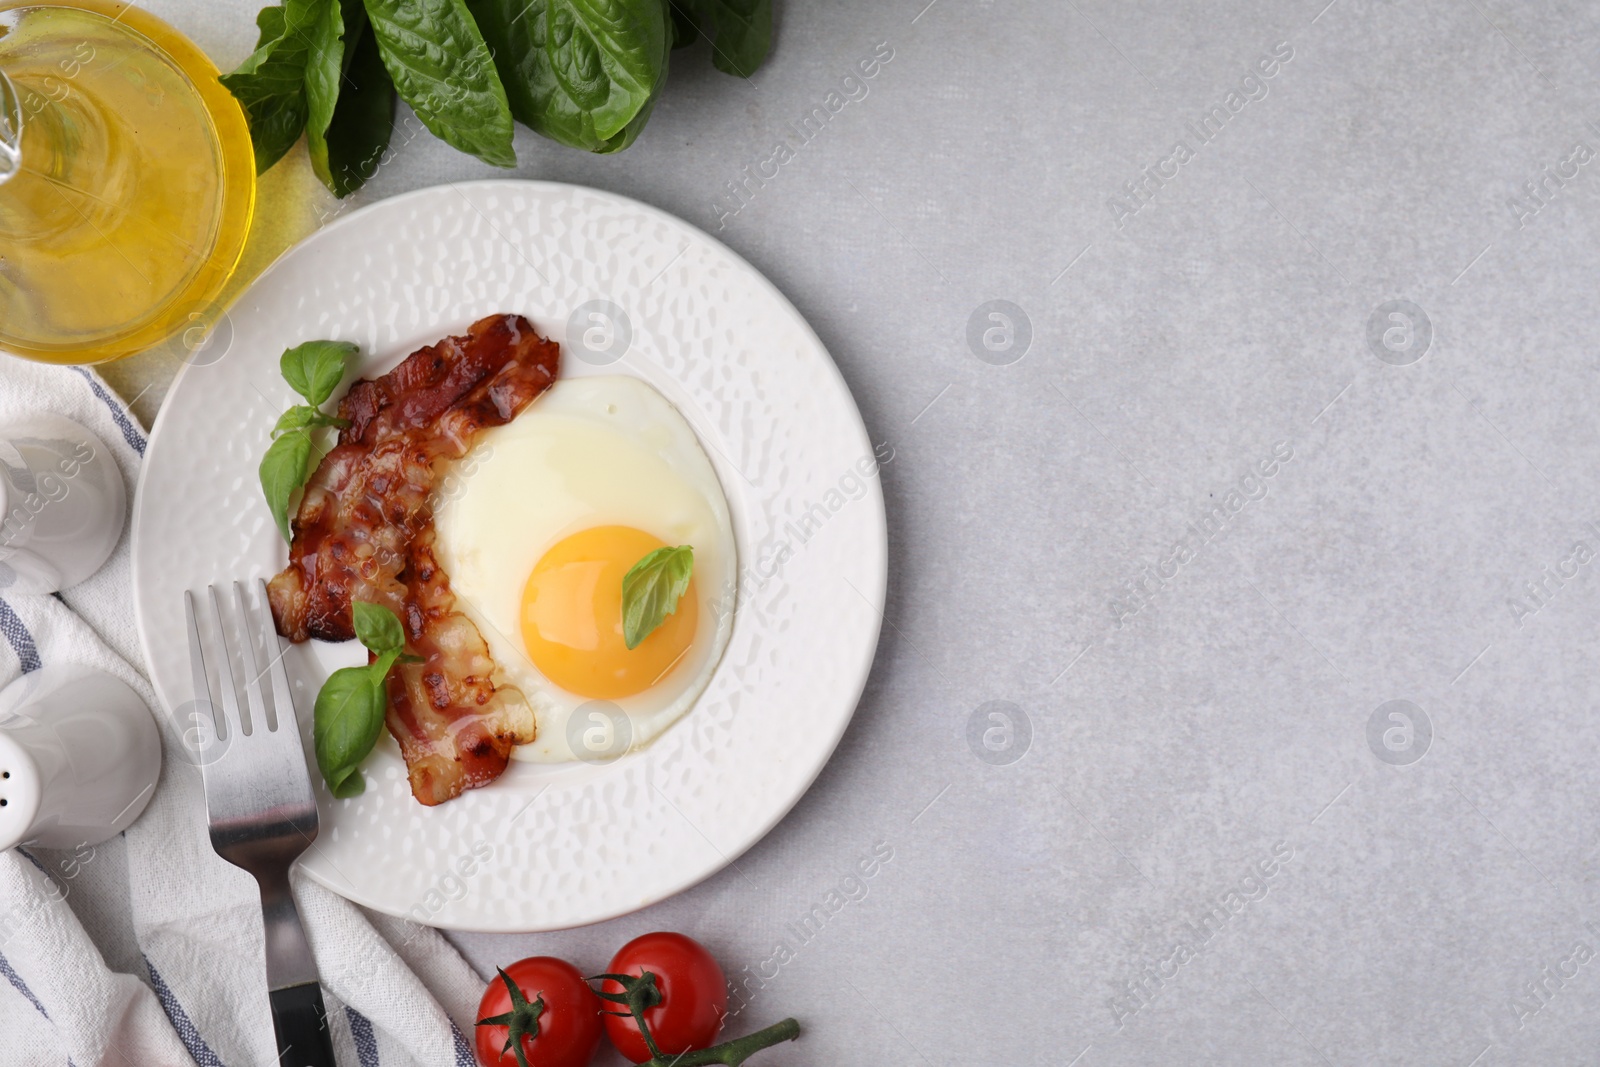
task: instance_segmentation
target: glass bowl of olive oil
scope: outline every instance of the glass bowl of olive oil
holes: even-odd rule
[[[222,313],[222,295],[243,250],[255,202],[255,168],[246,118],[203,52],[175,29],[136,6],[111,0],[0,0],[0,351],[56,363],[99,363],[127,356],[209,328]]]

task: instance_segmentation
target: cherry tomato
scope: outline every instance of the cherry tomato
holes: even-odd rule
[[[654,973],[662,1002],[644,1012],[645,1023],[661,1051],[669,1056],[711,1046],[722,1026],[728,1003],[727,985],[722,969],[704,946],[683,934],[660,932],[643,935],[624,945],[612,959],[606,973],[641,975],[647,971]],[[644,1063],[651,1055],[632,1016],[604,1015],[604,1027],[613,1044],[633,1063]],[[601,985],[604,992],[622,992],[620,985],[610,979]],[[622,1010],[621,1006],[607,1002],[607,1010]]]
[[[523,1036],[521,1043],[528,1067],[586,1067],[596,1055],[603,1027],[601,1015],[604,1005],[574,966],[554,957],[532,957],[515,962],[502,970],[518,988],[518,997],[529,1007],[542,999],[544,1009],[536,1015],[537,1036]],[[514,1048],[508,1050],[509,1024],[488,1025],[480,1021],[475,1029],[476,1055],[482,1067],[520,1067]],[[504,980],[498,975],[489,983],[479,1004],[478,1020],[509,1018],[519,1010]]]

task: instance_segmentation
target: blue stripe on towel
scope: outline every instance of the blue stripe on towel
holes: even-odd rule
[[[107,389],[83,367],[71,368],[82,377],[94,393],[108,408],[124,439],[140,456],[144,455],[146,444],[145,436],[124,407]]]
[[[361,1067],[380,1067],[379,1053],[372,1022],[354,1008],[346,1006],[345,1011],[349,1022],[352,1039],[357,1051]]]
[[[50,1019],[49,1013],[2,953],[0,956],[0,972],[20,994],[24,996],[40,1013],[46,1020]]]
[[[472,1048],[456,1024],[452,1020],[451,1028],[456,1057],[456,1067],[476,1067],[476,1062]]]
[[[48,1022],[51,1018],[44,1007],[4,956],[0,953],[0,971],[9,981],[41,1014]],[[68,1067],[76,1067],[70,1056],[66,1059]]]
[[[0,597],[0,633],[4,634],[17,656],[22,673],[29,673],[43,666],[34,638],[12,608],[4,599]]]
[[[226,1067],[221,1060],[202,1038],[191,1020],[147,955],[143,957],[154,991],[161,1005],[193,1060],[201,1067]]]

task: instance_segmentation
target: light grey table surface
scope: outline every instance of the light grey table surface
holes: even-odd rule
[[[740,1026],[800,1016],[804,1043],[767,1056],[772,1064],[1592,1064],[1600,1053],[1596,624],[1600,611],[1599,457],[1600,9],[1566,0],[1227,0],[1170,4],[1105,0],[788,0],[771,62],[748,85],[712,71],[704,53],[678,54],[664,99],[639,144],[618,157],[589,157],[519,132],[519,175],[583,183],[645,200],[713,232],[775,281],[820,333],[853,389],[872,436],[895,451],[884,472],[892,566],[884,638],[855,722],[817,784],[788,819],[730,869],[665,904],[601,926],[544,936],[456,936],[478,968],[549,952],[596,970],[625,938],[657,927],[691,931],[757,991]],[[407,144],[356,200],[496,173],[424,135]],[[228,66],[251,46],[253,3],[148,0]],[[313,227],[319,206],[301,150],[267,179],[288,236]],[[172,369],[136,359],[109,372],[148,420]],[[722,195],[786,139],[797,147],[736,214]],[[807,142],[792,127],[833,93],[842,104]],[[876,48],[893,52],[873,78],[847,80]],[[893,857],[856,882],[857,859],[877,847]],[[994,299],[1017,306],[1003,322],[978,309]]]

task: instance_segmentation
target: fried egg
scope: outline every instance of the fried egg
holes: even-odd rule
[[[438,557],[460,602],[482,631],[504,678],[524,692],[537,715],[537,740],[514,750],[514,758],[531,762],[604,761],[653,741],[690,708],[706,688],[730,635],[737,560],[729,506],[712,466],[688,422],[656,389],[637,379],[620,375],[561,379],[511,423],[487,432],[439,488],[434,502]],[[694,549],[689,589],[661,625],[630,651],[623,640],[621,580],[640,559],[655,549],[684,545]]]

